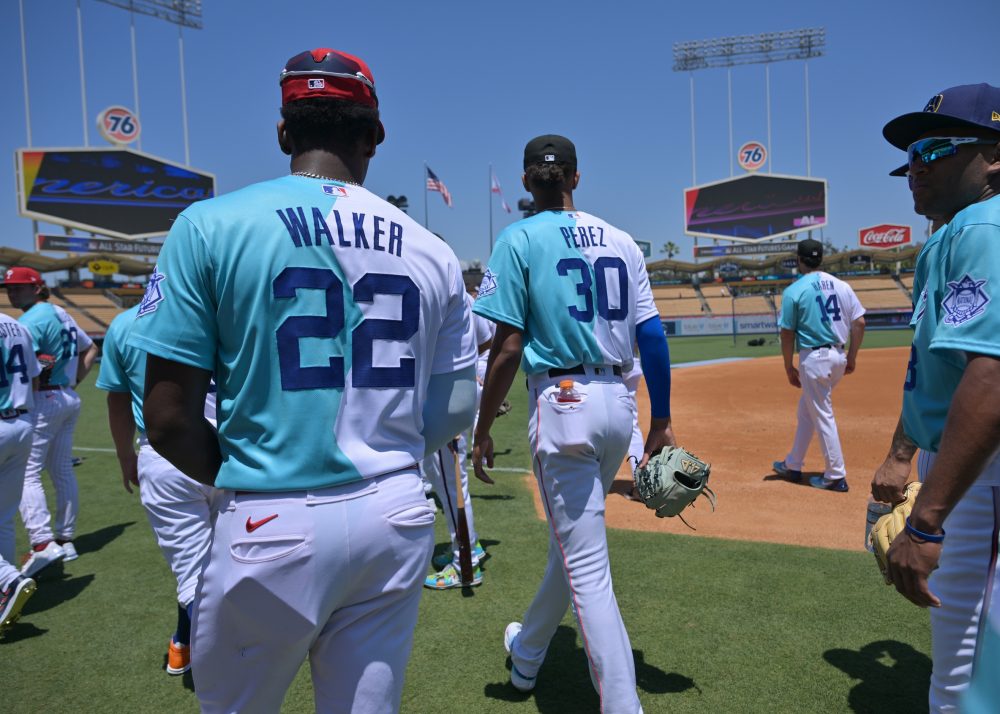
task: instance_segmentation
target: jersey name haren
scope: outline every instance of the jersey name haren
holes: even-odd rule
[[[350,212],[350,217],[345,220],[337,209],[330,211],[334,224],[332,228],[323,212],[317,207],[311,207],[311,216],[307,218],[306,210],[301,206],[275,210],[296,248],[318,246],[324,244],[346,248],[359,248],[384,252],[401,257],[403,234],[403,225],[374,214],[367,218],[365,213]]]
[[[813,288],[818,291],[834,291],[834,285],[832,281],[828,280],[819,280],[813,284]]]
[[[559,227],[562,233],[568,247],[582,248],[589,247],[605,247],[604,236],[604,229],[600,226],[581,226],[572,227]]]

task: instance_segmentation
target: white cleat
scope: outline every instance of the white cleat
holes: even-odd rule
[[[511,667],[511,683],[518,691],[527,693],[534,689],[536,681],[535,677],[527,677],[519,672],[512,658]],[[512,655],[512,649],[515,641],[522,629],[522,624],[518,622],[511,622],[506,628],[504,634],[504,646],[507,653]]]
[[[64,562],[69,562],[75,560],[79,557],[74,545],[71,541],[67,541],[59,545],[65,553]]]
[[[26,558],[22,566],[21,571],[22,576],[30,578],[46,567],[64,559],[65,555],[65,551],[54,541],[49,541],[44,549],[37,551],[33,549]]]

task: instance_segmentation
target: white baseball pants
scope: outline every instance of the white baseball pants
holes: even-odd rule
[[[946,533],[938,568],[929,577],[929,588],[942,602],[941,608],[930,608],[932,647],[932,670],[929,697],[930,713],[960,711],[961,693],[968,688],[979,653],[981,635],[988,622],[990,612],[1000,613],[1000,571],[998,567],[998,534],[1000,530],[1000,486],[978,485],[971,486],[942,525]],[[918,460],[918,476],[923,482],[937,454],[921,451]],[[1000,459],[992,463],[980,478],[995,480],[1000,470]]]
[[[640,362],[637,357],[634,362],[633,369],[623,375],[623,380],[633,401],[635,410],[635,416],[632,423],[632,433],[627,455],[630,461],[630,466],[633,471],[643,457],[645,445],[645,440],[639,424],[639,416],[637,400],[637,391],[643,376]]]
[[[534,678],[543,662],[549,645],[568,606],[572,604],[589,664],[591,679],[600,697],[603,714],[635,714],[641,710],[636,688],[634,657],[612,587],[605,526],[605,498],[629,446],[635,414],[634,401],[619,378],[597,375],[588,367],[588,375],[575,376],[575,386],[583,401],[573,404],[556,403],[559,378],[529,378],[529,439],[534,457],[533,467],[550,526],[548,561],[541,585],[525,614],[522,628],[511,653],[513,663],[524,676]]]
[[[14,518],[21,500],[24,475],[31,449],[33,426],[33,417],[29,413],[12,419],[0,419],[0,590],[6,589],[21,573],[16,565]]]
[[[140,499],[161,550],[177,581],[177,600],[184,608],[193,601],[200,576],[211,543],[213,515],[217,509],[221,491],[188,478],[154,450],[144,435],[139,439],[138,470],[140,485]]]
[[[801,471],[809,444],[814,434],[818,434],[825,465],[824,476],[829,479],[841,479],[847,476],[832,405],[832,391],[843,377],[846,367],[846,356],[841,349],[834,348],[819,348],[814,350],[806,349],[800,351],[798,368],[802,394],[799,401],[797,429],[792,447],[784,461],[789,469]]]
[[[406,665],[412,645],[420,595],[433,544],[434,510],[428,505],[416,467],[339,487],[284,493],[224,492],[196,604],[193,622],[192,669],[202,712],[278,712],[287,689],[307,654],[311,665],[316,711],[325,713],[382,714],[398,711]]]
[[[453,452],[446,445],[430,456],[424,459],[422,466],[423,472],[441,502],[450,536],[453,553],[453,563],[458,567],[459,557],[456,522],[457,518],[457,496],[455,484]],[[464,434],[458,440],[459,465],[466,517],[469,531],[470,548],[474,549],[478,536],[475,529],[472,505],[469,492],[466,453],[467,443]],[[474,556],[473,565],[479,564]]]
[[[35,419],[31,450],[25,475],[20,512],[32,546],[56,539],[72,540],[75,534],[75,527],[79,506],[78,488],[72,465],[72,442],[74,429],[80,413],[80,400],[75,391],[69,388],[35,391]],[[55,526],[53,530],[41,478],[43,468],[47,470],[56,492]]]

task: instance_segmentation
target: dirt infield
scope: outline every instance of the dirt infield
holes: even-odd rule
[[[862,350],[855,375],[846,376],[834,391],[834,408],[847,468],[850,490],[847,494],[822,491],[780,479],[771,470],[772,461],[785,458],[794,434],[799,391],[786,382],[780,356],[681,369],[673,371],[672,410],[678,442],[713,465],[710,484],[719,497],[718,510],[712,514],[707,501],[700,497],[694,509],[689,509],[684,516],[698,531],[689,530],[678,518],[659,519],[642,505],[624,498],[632,482],[623,469],[607,500],[607,525],[619,528],[861,551],[870,478],[886,454],[899,412],[908,348]],[[823,470],[822,457],[815,437],[807,456],[803,480]],[[648,399],[640,389],[640,425],[648,422]],[[538,513],[544,516],[536,494]]]

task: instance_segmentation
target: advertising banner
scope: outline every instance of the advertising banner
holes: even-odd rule
[[[883,224],[876,226],[859,229],[859,243],[861,247],[879,249],[894,248],[911,242],[911,230],[910,226],[890,224]]]
[[[145,256],[157,256],[162,246],[160,243],[151,243],[127,240],[105,239],[83,236],[75,236],[36,234],[36,251],[46,251],[101,254],[108,253]]]
[[[754,243],[827,225],[827,203],[826,180],[787,176],[753,174],[690,188],[684,191],[685,213],[685,232],[692,235]]]
[[[88,262],[87,266],[89,271],[93,274],[103,276],[116,274],[119,271],[120,267],[117,262],[105,260],[93,260]]]
[[[192,203],[215,195],[215,175],[190,169],[150,155],[121,147],[117,149],[20,149],[16,152],[18,204],[21,216],[120,238],[141,238],[165,234],[178,214]]]
[[[699,246],[694,248],[694,257],[721,257],[751,255],[768,255],[782,253],[795,253],[797,246],[797,241],[788,241],[772,243]]]

